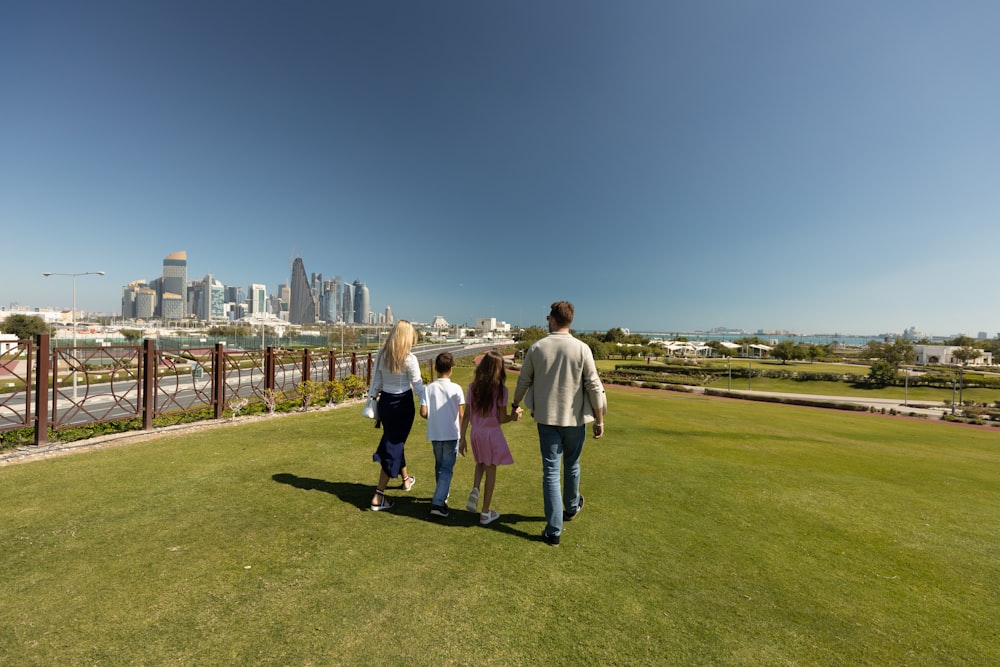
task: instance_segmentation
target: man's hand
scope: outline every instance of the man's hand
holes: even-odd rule
[[[603,436],[604,432],[604,424],[595,421],[593,425],[593,439],[599,439]]]

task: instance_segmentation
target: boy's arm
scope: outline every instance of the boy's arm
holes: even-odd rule
[[[466,435],[470,420],[470,415],[465,409],[464,405],[459,405],[460,423],[460,438],[459,453],[464,457],[467,450],[467,446]]]

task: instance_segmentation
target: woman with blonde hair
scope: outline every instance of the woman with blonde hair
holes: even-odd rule
[[[384,497],[384,491],[390,479],[403,475],[403,490],[409,491],[415,483],[415,478],[407,473],[404,446],[413,424],[415,416],[414,394],[418,395],[422,405],[425,401],[424,390],[419,363],[410,350],[417,340],[417,335],[411,323],[405,320],[398,320],[390,331],[384,345],[377,354],[368,395],[378,400],[378,412],[382,427],[382,436],[372,460],[381,464],[381,469],[378,484],[370,505],[372,512],[393,508],[393,503]]]

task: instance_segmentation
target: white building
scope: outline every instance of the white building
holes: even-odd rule
[[[0,333],[0,354],[6,354],[17,347],[18,341],[18,337],[13,334]]]
[[[961,348],[957,346],[937,345],[914,345],[915,363],[921,365],[935,364],[956,365],[962,365],[962,362],[953,356],[954,351]],[[980,356],[968,362],[969,366],[993,366],[992,352],[979,350]]]
[[[509,335],[511,330],[510,324],[498,320],[492,318],[476,318],[476,328],[477,334],[489,334],[493,333],[505,335]]]

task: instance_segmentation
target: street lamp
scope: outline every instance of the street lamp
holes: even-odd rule
[[[47,277],[55,275],[60,276],[68,276],[72,278],[72,307],[71,316],[73,332],[73,336],[74,358],[77,353],[76,350],[77,343],[76,306],[76,277],[83,275],[96,275],[105,276],[105,271],[100,271],[96,272],[63,273],[57,272],[45,272],[41,275]],[[77,373],[75,368],[72,369],[73,379],[73,395],[74,401],[77,397]]]
[[[963,398],[964,374],[964,364],[959,367],[959,372],[958,387],[959,391],[958,400],[960,406],[964,405]]]
[[[904,406],[908,408],[908,380],[910,372],[908,368],[904,368]]]

